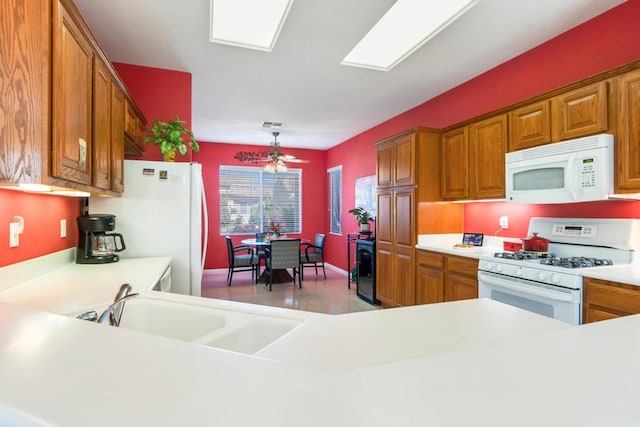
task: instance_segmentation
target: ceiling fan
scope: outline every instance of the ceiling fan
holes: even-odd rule
[[[287,171],[286,163],[308,163],[311,161],[299,159],[292,155],[286,155],[280,151],[280,143],[276,140],[280,132],[272,132],[274,140],[271,144],[271,151],[254,152],[246,151],[241,151],[235,154],[234,158],[239,161],[243,162],[258,163],[266,163],[265,167],[265,171],[272,172],[282,172]]]

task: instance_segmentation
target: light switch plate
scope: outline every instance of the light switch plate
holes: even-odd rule
[[[10,229],[9,234],[10,238],[9,247],[11,248],[20,246],[19,245],[19,234],[20,225],[19,223],[11,222],[10,225]]]
[[[66,219],[61,219],[60,222],[60,237],[63,238],[67,237],[67,224]]]

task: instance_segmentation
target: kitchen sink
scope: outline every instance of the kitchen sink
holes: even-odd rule
[[[123,309],[119,327],[121,328],[216,348],[248,354],[254,354],[302,324],[304,320],[258,314],[215,308],[202,305],[170,301],[142,296],[127,301]]]
[[[184,341],[192,341],[203,335],[219,329],[225,327],[225,317],[214,310],[202,307],[185,304],[162,301],[145,298],[137,298],[126,303],[122,315],[119,327],[132,330]]]
[[[297,320],[279,319],[259,319],[263,316],[254,316],[257,318],[251,319],[245,319],[232,327],[226,328],[215,333],[201,338],[198,342],[204,345],[248,354],[254,354],[303,323]]]

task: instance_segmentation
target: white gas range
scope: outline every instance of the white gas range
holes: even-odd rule
[[[634,259],[634,251],[640,250],[640,219],[593,219],[547,218],[534,217],[530,219],[528,235],[535,233],[550,240],[548,252],[540,253],[518,252],[500,252],[492,256],[484,256],[480,258],[478,269],[479,297],[486,297],[576,325],[582,323],[582,272],[588,268],[607,268],[613,265],[623,265],[632,263]]]

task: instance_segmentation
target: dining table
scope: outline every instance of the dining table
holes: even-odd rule
[[[293,281],[293,278],[287,269],[274,269],[272,276],[272,283],[285,283]],[[241,240],[241,243],[247,245],[257,248],[260,247],[267,247],[271,246],[271,239],[265,239],[249,238]],[[267,283],[266,272],[266,268],[261,274],[258,280],[261,283]],[[299,239],[303,245],[311,242],[307,239]],[[278,237],[277,240],[294,239],[287,237]]]

